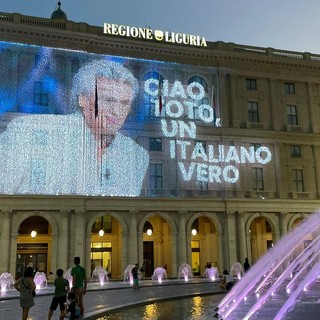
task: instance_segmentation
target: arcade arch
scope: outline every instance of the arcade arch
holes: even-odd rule
[[[253,219],[250,224],[249,230],[251,247],[251,257],[252,263],[255,263],[262,255],[266,253],[268,249],[272,248],[276,240],[274,237],[275,229],[273,223],[268,219],[262,216],[258,216]]]
[[[101,213],[92,218],[88,226],[90,235],[90,275],[96,267],[103,267],[108,273],[108,277],[119,279],[122,275],[122,256],[123,240],[122,236],[124,223],[120,222],[118,217],[111,213]]]
[[[187,229],[190,246],[190,258],[189,260],[192,268],[193,274],[197,276],[202,275],[204,270],[208,265],[220,268],[221,263],[219,238],[218,236],[219,224],[210,217],[203,214],[198,214],[191,218],[188,224]]]
[[[160,267],[166,268],[168,276],[175,272],[176,266],[176,261],[173,246],[175,242],[174,235],[177,233],[172,231],[173,222],[168,216],[164,214],[150,213],[142,219],[139,225],[140,234],[142,234],[142,258],[145,271],[144,272],[144,277],[151,277],[155,268]],[[152,234],[148,235],[145,225],[152,225]]]
[[[39,215],[32,215],[32,216],[21,218],[17,225],[17,241],[16,248],[15,277],[18,278],[22,276],[26,267],[30,266],[34,268],[34,271],[42,272],[48,274],[52,268],[52,236],[53,230],[52,226],[47,219]]]

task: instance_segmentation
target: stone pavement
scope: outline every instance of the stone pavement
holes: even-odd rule
[[[129,283],[114,281],[106,283],[103,287],[95,283],[89,283],[88,287],[88,291],[84,298],[85,310],[85,314],[82,319],[91,320],[96,319],[100,316],[106,315],[112,311],[124,309],[133,306],[141,305],[147,303],[153,303],[158,301],[173,300],[179,297],[190,297],[199,295],[220,294],[222,293],[219,287],[219,283],[210,281],[207,279],[193,279],[186,282],[183,280],[166,280],[159,284],[155,281],[145,280],[140,281],[141,287],[139,291],[132,290]],[[2,293],[0,297],[0,320],[17,320],[21,319],[21,309],[19,303],[18,291],[11,289],[4,294]],[[53,293],[53,286],[47,288],[38,290],[35,300],[35,306],[30,309],[29,316],[29,320],[46,320]],[[60,311],[55,310],[52,320],[58,320]]]

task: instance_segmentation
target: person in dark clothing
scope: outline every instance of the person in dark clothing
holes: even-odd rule
[[[68,296],[69,303],[67,309],[67,313],[68,311],[67,317],[71,319],[78,319],[80,316],[80,309],[77,302],[75,294],[72,291]]]
[[[251,267],[249,263],[248,258],[245,258],[244,267],[244,271],[247,272],[250,268]]]
[[[70,289],[69,287],[69,283],[67,279],[63,278],[63,271],[62,269],[58,269],[56,273],[58,278],[54,280],[54,284],[55,288],[54,296],[51,303],[48,315],[48,320],[50,320],[52,317],[54,310],[56,310],[58,305],[60,306],[60,320],[63,320],[65,316],[65,306],[67,295]]]
[[[134,268],[131,271],[133,278],[133,284],[132,288],[135,290],[139,290],[140,289],[139,282],[139,278],[138,265],[136,264]]]

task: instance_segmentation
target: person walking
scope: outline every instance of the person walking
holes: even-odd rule
[[[56,272],[58,278],[54,280],[54,288],[55,286],[54,296],[52,299],[52,303],[51,303],[48,315],[48,320],[52,319],[53,311],[56,310],[58,305],[60,306],[60,320],[63,320],[65,316],[65,304],[67,300],[67,293],[70,291],[69,282],[67,279],[63,278],[63,270],[59,268]]]
[[[75,296],[80,308],[80,315],[82,316],[84,313],[84,308],[83,297],[86,293],[87,286],[87,282],[86,271],[84,267],[80,266],[80,257],[76,257],[75,256],[74,261],[75,266],[71,269],[71,274],[73,278],[72,284],[73,284],[72,290],[75,295]]]
[[[24,272],[24,275],[14,283],[14,288],[18,291],[20,292],[20,305],[22,308],[22,320],[27,320],[28,316],[29,310],[35,304],[34,301],[34,294],[36,286],[33,280],[33,268],[28,266]]]

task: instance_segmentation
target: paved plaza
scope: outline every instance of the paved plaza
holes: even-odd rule
[[[152,303],[160,301],[174,300],[180,297],[190,297],[200,295],[204,295],[217,294],[221,293],[218,282],[214,282],[203,279],[192,279],[187,282],[180,280],[168,280],[164,281],[160,284],[154,281],[146,280],[140,281],[141,289],[137,291],[132,290],[130,284],[119,281],[108,282],[102,287],[96,283],[89,283],[88,290],[84,300],[85,306],[85,314],[82,319],[92,320],[104,315],[111,311],[120,310],[133,306],[137,306],[147,303]],[[21,309],[19,305],[19,296],[17,290],[11,289],[7,292],[2,294],[0,298],[0,320],[19,320],[21,317]],[[37,296],[35,299],[35,306],[30,309],[29,316],[29,320],[46,320],[53,293],[53,287],[48,287],[37,291]],[[52,320],[59,320],[59,309],[53,315]]]

